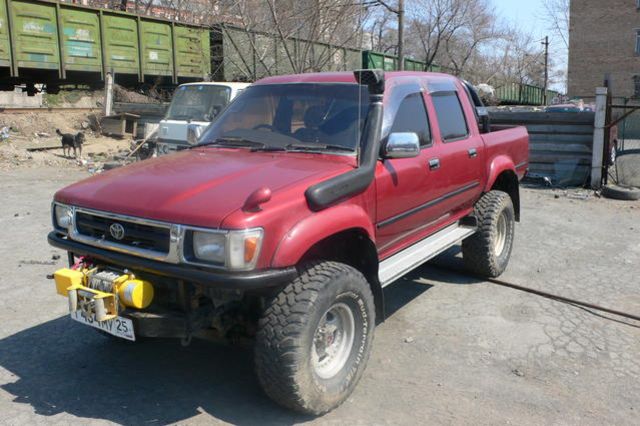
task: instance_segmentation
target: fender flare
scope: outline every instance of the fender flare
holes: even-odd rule
[[[280,241],[271,261],[272,267],[295,266],[308,250],[319,242],[331,236],[347,230],[360,229],[365,233],[371,241],[375,241],[375,233],[373,224],[369,216],[362,207],[353,204],[338,205],[306,217],[294,225]]]
[[[489,166],[487,182],[484,189],[484,192],[488,192],[493,187],[499,175],[505,171],[510,171],[517,175],[517,173],[514,162],[509,156],[505,155],[499,155],[494,158]]]

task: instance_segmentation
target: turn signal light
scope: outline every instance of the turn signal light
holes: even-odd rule
[[[246,264],[252,263],[257,251],[259,239],[258,237],[247,237],[244,242],[244,260]]]

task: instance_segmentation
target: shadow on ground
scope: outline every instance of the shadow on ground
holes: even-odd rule
[[[272,403],[262,392],[252,369],[252,349],[217,345],[209,342],[194,340],[191,346],[184,348],[175,340],[156,340],[133,344],[110,340],[64,316],[0,340],[0,365],[16,377],[14,382],[2,385],[2,389],[15,396],[14,402],[30,404],[38,415],[49,416],[64,412],[86,419],[102,419],[124,424],[164,424],[183,421],[204,412],[223,421],[235,424],[289,424],[312,419],[285,410]],[[424,277],[438,282],[456,284],[470,284],[476,281],[426,265],[384,290],[389,317],[434,286],[420,281]],[[450,267],[457,267],[456,253],[453,251],[437,258],[434,263],[445,262]]]
[[[263,395],[252,370],[251,349],[222,346],[203,341],[195,341],[189,348],[182,348],[177,341],[156,340],[138,344],[119,343],[103,337],[66,317],[62,317],[12,335],[0,341],[0,365],[15,376],[16,381],[3,385],[2,389],[15,396],[14,402],[30,404],[38,415],[49,416],[64,412],[83,418],[103,419],[123,424],[164,424],[183,421],[203,412],[232,424],[285,424],[303,421],[309,418],[279,408]]]

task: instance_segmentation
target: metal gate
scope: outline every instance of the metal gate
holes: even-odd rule
[[[610,95],[607,99],[605,142],[603,156],[603,178],[604,184],[611,183],[622,185],[640,187],[640,99],[628,98],[614,100]]]

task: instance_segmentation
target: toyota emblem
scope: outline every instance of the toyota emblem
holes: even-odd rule
[[[123,226],[118,223],[114,223],[110,225],[109,230],[110,235],[116,240],[121,240],[124,238],[125,234],[125,230]]]

